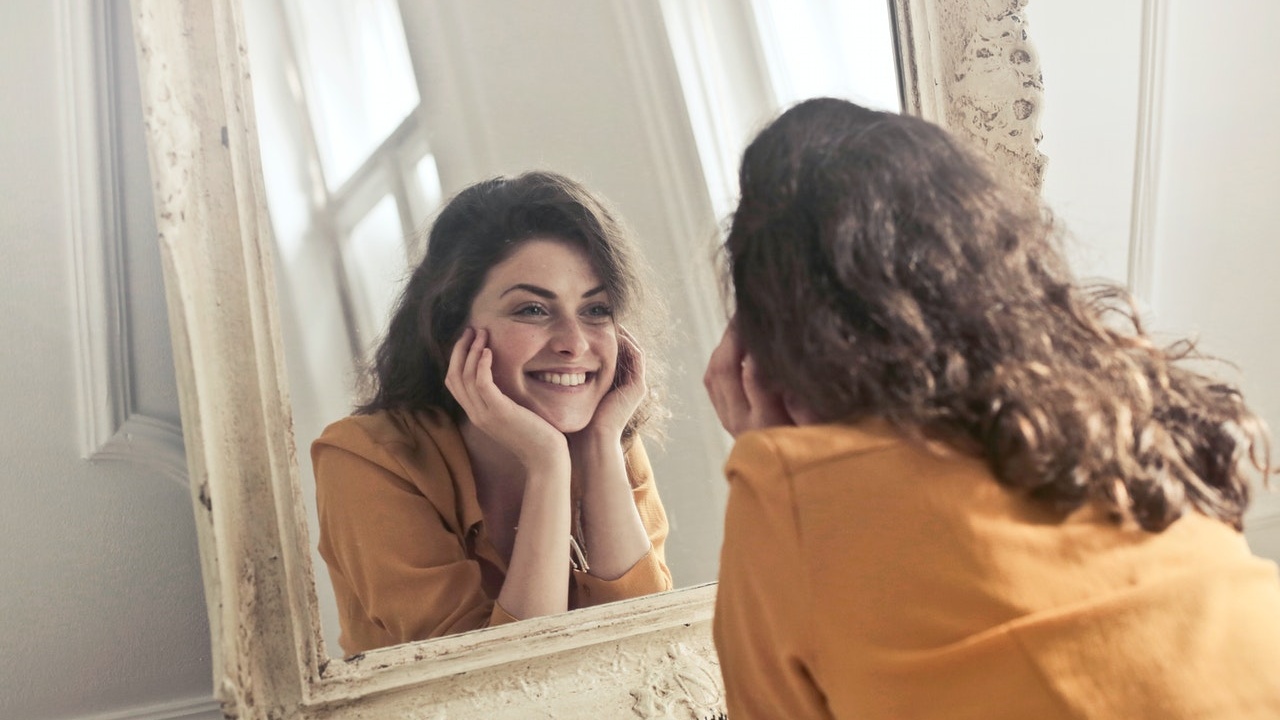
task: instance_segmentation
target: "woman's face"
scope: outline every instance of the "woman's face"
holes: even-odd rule
[[[493,359],[492,369],[495,385],[516,403],[532,410],[563,433],[577,432],[588,425],[601,399],[612,388],[618,348],[611,299],[583,249],[554,237],[536,237],[522,242],[508,258],[490,269],[472,305],[469,322],[472,328],[488,330]]]

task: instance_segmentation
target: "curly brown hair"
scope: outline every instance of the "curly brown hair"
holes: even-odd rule
[[[368,400],[357,406],[356,414],[368,414],[383,410],[424,410],[437,407],[458,423],[466,416],[444,383],[452,349],[464,329],[474,300],[491,268],[505,260],[524,240],[551,236],[583,248],[607,290],[616,320],[627,327],[645,352],[647,382],[651,388],[660,388],[665,368],[656,340],[664,312],[662,303],[648,292],[648,271],[624,227],[602,199],[568,177],[548,171],[534,171],[511,177],[496,177],[464,188],[443,207],[429,230],[426,256],[411,274],[396,303],[389,325],[364,376]],[[624,429],[623,439],[628,442],[640,431],[653,429],[655,421],[665,416],[657,392],[650,392]]]
[[[1065,514],[1093,500],[1150,531],[1161,531],[1190,508],[1239,528],[1250,497],[1250,468],[1270,475],[1269,437],[1264,423],[1246,406],[1238,390],[1187,366],[1201,356],[1189,341],[1158,348],[1145,332],[1124,289],[1078,286],[1059,249],[1060,231],[1036,196],[1000,181],[988,164],[939,127],[917,118],[873,111],[836,99],[814,99],[790,108],[759,134],[745,151],[740,172],[741,196],[725,246],[740,339],[773,386],[825,422],[845,422],[880,416],[915,438],[942,435],[983,453],[1001,484],[1020,489]]]

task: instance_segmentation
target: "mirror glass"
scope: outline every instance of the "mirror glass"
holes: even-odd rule
[[[324,640],[330,654],[339,655],[337,610],[324,561],[314,551],[318,535],[309,447],[326,425],[352,412],[359,366],[378,341],[405,273],[423,257],[422,231],[445,199],[473,181],[544,168],[573,176],[612,202],[640,246],[670,310],[665,394],[672,414],[663,439],[645,440],[671,527],[665,556],[677,588],[709,582],[716,576],[725,492],[721,465],[730,445],[701,389],[701,372],[725,322],[711,260],[719,231],[736,195],[735,166],[746,140],[782,107],[804,97],[832,94],[896,112],[901,105],[888,0],[715,0],[690,4],[681,0],[549,0],[537,3],[481,0],[264,0],[244,4],[263,171],[276,249],[276,276],[301,484],[307,511]]]

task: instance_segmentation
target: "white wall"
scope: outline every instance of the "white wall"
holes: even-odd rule
[[[85,101],[69,81],[79,43],[70,42],[65,22],[83,16],[89,0],[7,0],[0,4],[0,83],[7,102],[0,126],[0,238],[5,266],[0,289],[0,336],[5,338],[0,390],[9,418],[0,444],[4,489],[0,522],[0,717],[32,719],[217,717],[210,704],[209,644],[187,488],[145,455],[125,464],[82,460],[79,376],[82,356],[76,274],[77,241],[93,228],[81,222],[83,200],[71,154],[75,112]],[[1280,191],[1280,99],[1274,91],[1280,48],[1270,36],[1280,23],[1280,6],[1263,0],[1169,1],[1157,201],[1154,310],[1160,328],[1201,332],[1206,347],[1239,363],[1250,399],[1280,428],[1280,393],[1274,313],[1280,299],[1273,272],[1280,264],[1269,211]],[[1052,155],[1047,193],[1082,236],[1098,234],[1096,266],[1114,275],[1128,221],[1134,137],[1139,20],[1128,4],[1088,0],[1031,0],[1031,33],[1041,50],[1047,90],[1045,150]],[[137,204],[149,192],[135,174],[140,155],[136,136],[124,146],[132,169],[125,172],[128,308],[134,320],[126,345],[134,357],[135,389],[127,400],[135,418],[177,419],[150,226]],[[1249,539],[1259,551],[1280,558],[1280,532],[1264,518],[1253,523]],[[1274,519],[1274,498],[1259,503],[1260,515]],[[1117,113],[1128,118],[1111,127],[1097,123]],[[1106,43],[1088,41],[1098,31]]]
[[[1158,327],[1198,332],[1205,349],[1237,364],[1247,399],[1280,431],[1280,289],[1280,252],[1276,215],[1280,190],[1280,52],[1274,33],[1280,25],[1280,4],[1263,0],[1225,0],[1209,4],[1192,0],[1175,0],[1169,3],[1167,83],[1164,96],[1153,301]],[[1258,551],[1280,559],[1280,498],[1274,494],[1258,499],[1250,540]]]
[[[1280,335],[1276,333],[1280,293],[1280,253],[1274,211],[1280,191],[1280,117],[1280,49],[1273,32],[1280,24],[1280,4],[1261,0],[1227,0],[1210,4],[1194,0],[1146,0],[1157,12],[1154,75],[1163,82],[1152,106],[1154,195],[1149,224],[1138,228],[1150,233],[1151,286],[1145,298],[1151,324],[1164,339],[1198,335],[1202,349],[1239,366],[1217,368],[1224,377],[1243,386],[1247,401],[1280,431]],[[1127,274],[1138,136],[1138,104],[1142,62],[1143,4],[1090,0],[1032,0],[1028,10],[1031,36],[1041,55],[1046,91],[1043,149],[1050,159],[1044,195],[1075,234],[1074,258],[1078,272],[1125,281]],[[1280,560],[1280,496],[1260,493],[1245,526],[1254,551]]]
[[[1137,121],[1142,2],[1103,0],[1032,0],[1028,9],[1029,32],[1041,59],[1046,90],[1040,150],[1050,158],[1043,192],[1057,215],[1064,220],[1074,236],[1067,247],[1077,272],[1083,276],[1126,281]]]
[[[120,138],[124,160],[118,176],[126,199],[116,208],[118,225],[96,211],[101,184],[91,175],[96,161],[94,91],[86,31],[92,2],[7,0],[0,5],[0,77],[6,104],[0,136],[0,238],[4,268],[0,291],[0,337],[5,337],[0,387],[7,418],[0,445],[4,465],[0,533],[0,717],[25,719],[134,716],[151,711],[155,717],[213,717],[208,633],[190,498],[173,443],[165,444],[165,428],[176,428],[178,413],[140,123],[132,106],[121,108],[131,133]],[[105,299],[96,293],[111,262],[90,270],[92,257],[110,238],[118,238],[124,296],[118,317],[126,322],[117,344],[85,327],[105,316]],[[137,430],[133,447],[109,425],[91,442],[84,440],[88,418],[106,416]],[[111,352],[88,364],[85,357],[103,346],[117,350],[119,383],[88,383],[95,367],[108,377]],[[105,444],[135,461],[85,460],[82,455]],[[78,280],[78,261],[86,268],[91,284]],[[127,80],[137,75],[131,64],[119,69]],[[136,92],[136,81],[119,85],[122,92]]]

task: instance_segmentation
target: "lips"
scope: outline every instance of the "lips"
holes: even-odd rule
[[[567,387],[575,387],[585,384],[590,373],[582,372],[570,372],[566,373],[550,372],[534,372],[529,374],[536,380],[547,383]]]

